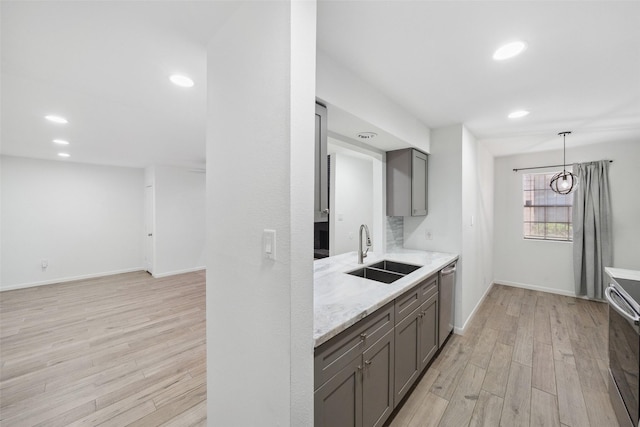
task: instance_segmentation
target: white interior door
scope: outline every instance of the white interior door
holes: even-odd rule
[[[154,216],[154,189],[151,185],[146,187],[145,192],[145,260],[146,270],[153,275],[155,255],[154,234],[154,223],[155,225]]]

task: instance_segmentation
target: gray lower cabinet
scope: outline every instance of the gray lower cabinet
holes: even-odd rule
[[[430,362],[438,350],[438,274],[434,274],[391,302],[315,349],[314,361],[314,378],[316,386],[314,397],[314,427],[381,427]]]
[[[394,379],[394,333],[391,329],[386,335],[363,354],[363,370],[362,374],[363,390],[363,427],[377,427],[382,426],[394,409]]]
[[[362,358],[360,357],[354,359],[337,373],[336,375],[315,391],[314,398],[314,426],[362,426],[363,406],[362,383],[361,377],[362,365]]]
[[[439,348],[438,337],[438,295],[436,292],[429,300],[422,304],[420,311],[420,335],[419,339],[420,345],[420,349],[421,371],[425,368],[431,360]]]
[[[409,315],[396,325],[395,330],[395,375],[394,398],[394,406],[396,406],[405,395],[419,376],[421,363],[419,351],[420,325],[419,309],[416,309]]]
[[[394,340],[394,304],[391,302],[340,334],[318,347],[315,352],[314,362],[316,391],[314,397],[314,425],[330,427],[367,427],[382,426],[393,410]]]
[[[363,353],[354,359],[315,392],[314,398],[315,414],[314,426],[339,427],[378,427],[383,425],[393,410],[394,340],[393,330],[389,330],[385,335]]]
[[[426,279],[420,284],[396,299],[395,353],[395,368],[394,407],[398,404],[407,393],[438,350],[438,299],[437,274]],[[403,316],[398,314],[398,309],[402,312],[405,307],[415,307],[411,312]]]

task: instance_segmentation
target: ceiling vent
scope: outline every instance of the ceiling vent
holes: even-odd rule
[[[361,139],[366,140],[375,138],[377,135],[376,133],[372,132],[361,132],[357,134],[358,138]]]

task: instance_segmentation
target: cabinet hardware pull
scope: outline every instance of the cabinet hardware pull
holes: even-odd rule
[[[361,371],[362,370],[362,366],[360,365],[358,365],[357,368],[358,371]]]
[[[367,336],[367,334],[365,333],[361,334],[360,335],[361,340],[366,340]]]

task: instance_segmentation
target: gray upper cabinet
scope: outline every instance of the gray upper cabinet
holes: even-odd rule
[[[386,153],[387,176],[387,216],[427,216],[427,209],[428,155],[415,149],[409,148],[400,150],[391,151]]]
[[[316,103],[315,124],[315,170],[314,211],[314,222],[328,222],[328,208],[328,179],[327,156],[327,111],[326,107],[320,104]]]

